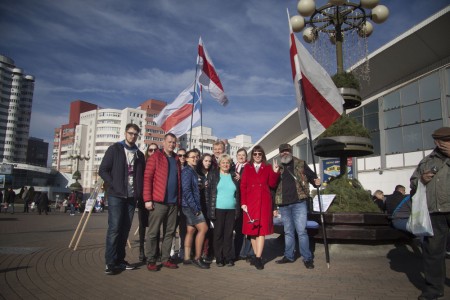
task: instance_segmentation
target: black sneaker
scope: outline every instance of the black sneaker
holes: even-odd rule
[[[280,260],[275,261],[275,263],[280,264],[292,263],[294,262],[293,260],[289,260],[287,257],[283,256],[284,257]]]
[[[314,265],[313,260],[309,260],[307,261],[303,261],[304,264],[307,269],[314,269]]]
[[[119,269],[124,270],[132,270],[136,269],[136,266],[130,264],[126,261],[122,261],[124,262],[121,262],[118,266]]]
[[[233,260],[228,260],[226,264],[228,267],[233,267],[235,264]]]
[[[208,269],[210,268],[209,264],[204,263],[201,258],[199,259],[194,259],[192,260],[192,264],[199,268],[204,269]]]
[[[208,264],[211,264],[213,262],[213,258],[212,257],[206,256],[207,257],[203,257],[203,261]]]
[[[118,273],[118,272],[115,266],[113,265],[106,265],[105,272],[106,275],[114,275]]]

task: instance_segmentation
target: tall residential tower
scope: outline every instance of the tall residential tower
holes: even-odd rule
[[[5,162],[14,162],[25,163],[27,158],[27,149],[29,133],[31,114],[34,86],[34,77],[30,75],[26,75],[22,69],[16,67],[13,60],[5,56],[0,55],[0,161]]]

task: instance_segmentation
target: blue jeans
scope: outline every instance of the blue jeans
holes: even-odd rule
[[[106,238],[105,260],[107,265],[117,265],[121,263],[125,260],[125,250],[129,233],[131,226],[137,201],[133,198],[121,198],[112,196],[108,196],[108,228]]]
[[[399,230],[401,230],[406,232],[410,232],[407,228],[407,226],[408,218],[404,218],[402,219],[393,219],[392,222],[393,227]]]
[[[309,238],[306,230],[307,216],[307,204],[307,201],[298,202],[288,205],[284,206],[280,206],[279,211],[280,211],[284,226],[285,240],[285,249],[284,256],[288,259],[294,261],[295,237],[295,232],[297,232],[299,241],[300,253],[304,261],[309,261],[313,259],[312,254],[310,250],[309,243]]]

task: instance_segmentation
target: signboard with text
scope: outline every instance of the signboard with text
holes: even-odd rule
[[[337,177],[340,173],[340,162],[339,158],[332,158],[330,159],[323,159],[321,162],[321,166],[322,176],[323,185],[326,186],[327,184],[332,178]],[[353,159],[349,157],[348,159],[347,157],[347,166],[348,178],[352,179],[353,177]]]

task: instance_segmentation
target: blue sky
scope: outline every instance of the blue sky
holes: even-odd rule
[[[126,1],[110,0],[1,0],[0,5],[0,54],[12,58],[18,67],[36,77],[30,135],[52,143],[53,129],[68,122],[69,102],[79,99],[94,103],[106,108],[136,107],[147,99],[152,98],[170,102],[191,83],[194,77],[198,40],[201,35],[209,54],[212,58],[230,102],[227,107],[220,106],[208,95],[204,94],[203,125],[213,128],[213,134],[221,138],[231,138],[239,134],[251,135],[254,143],[296,106],[291,76],[286,8],[292,15],[296,14],[297,0],[152,0],[148,1],[130,0]],[[379,2],[390,9],[389,19],[384,24],[374,24],[374,32],[369,39],[368,48],[372,52],[449,4],[448,0],[402,0],[390,1],[385,0]],[[332,65],[330,73],[335,73],[334,63],[327,62],[328,66]],[[318,0],[318,6],[327,2]]]

